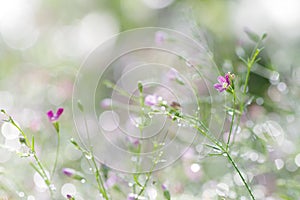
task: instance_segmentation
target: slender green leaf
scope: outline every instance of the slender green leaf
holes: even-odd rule
[[[259,35],[258,35],[249,29],[247,28],[244,30],[248,37],[248,38],[254,42],[256,42],[256,43],[260,41],[260,39]]]

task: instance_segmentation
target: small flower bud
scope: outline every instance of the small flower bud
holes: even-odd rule
[[[26,146],[26,141],[23,135],[20,135],[19,137],[19,141],[21,144],[25,144]]]
[[[130,193],[129,195],[128,193],[127,200],[136,200],[138,196],[137,194]]]
[[[102,100],[100,104],[101,108],[105,109],[109,109],[111,107],[112,103],[112,99],[108,98],[106,98]]]
[[[68,200],[75,200],[75,199],[72,195],[68,194],[66,196]]]
[[[75,170],[70,168],[63,168],[63,170],[62,170],[65,175],[69,177],[71,177],[75,174]]]
[[[81,181],[85,179],[83,174],[73,169],[69,168],[63,168],[62,172],[67,176],[76,180],[77,180]]]

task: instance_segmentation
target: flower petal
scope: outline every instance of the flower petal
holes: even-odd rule
[[[227,89],[225,88],[221,88],[220,90],[219,88],[219,92],[222,92]]]
[[[217,89],[222,88],[222,84],[218,83],[216,83],[215,85],[214,83],[214,88]]]
[[[66,176],[71,177],[75,174],[75,170],[70,168],[63,168],[62,172],[66,175]]]
[[[222,83],[226,82],[226,79],[222,76],[218,76],[217,81],[218,79],[218,82],[222,84]]]
[[[65,110],[63,108],[59,108],[56,113],[56,118],[58,119],[63,112]]]
[[[159,98],[155,95],[147,95],[145,98],[144,103],[145,101],[145,105],[150,106],[156,105],[158,103],[158,99],[156,98]]]
[[[47,112],[47,115],[50,121],[52,121],[54,116],[53,111],[51,110]]]
[[[218,83],[216,83],[215,85],[214,83],[214,88],[220,92],[222,92],[227,88],[224,88],[222,84]]]
[[[226,82],[228,85],[229,87],[230,83],[230,74],[227,73],[225,76]]]

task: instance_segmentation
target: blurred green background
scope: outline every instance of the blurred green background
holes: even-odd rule
[[[72,119],[71,103],[73,84],[81,64],[91,51],[113,35],[129,29],[150,26],[174,29],[192,36],[213,52],[215,61],[223,72],[231,71],[242,74],[246,71],[238,57],[249,55],[254,44],[247,37],[244,31],[250,30],[260,35],[264,33],[268,34],[260,63],[254,67],[250,80],[250,93],[255,97],[249,112],[253,123],[262,124],[270,119],[274,128],[284,135],[284,141],[279,145],[266,143],[264,147],[269,154],[264,156],[265,165],[259,165],[258,170],[265,182],[264,188],[256,188],[258,194],[263,193],[259,199],[298,199],[300,190],[299,181],[300,153],[299,125],[300,43],[300,0],[266,0],[262,1],[230,0],[226,1],[216,0],[68,0],[61,1],[54,0],[0,0],[0,108],[6,110],[29,132],[35,136],[41,156],[48,167],[54,157],[56,140],[52,126],[48,123],[46,113],[50,109],[61,107],[66,109],[62,117],[62,152],[59,167],[66,166],[70,167],[80,165],[83,171],[85,163],[79,159],[81,155],[71,147],[67,140],[76,134]],[[10,150],[0,148],[0,199],[17,199],[21,191],[32,190],[37,195],[28,197],[28,200],[39,199],[46,199],[43,192],[45,188],[33,187],[40,181],[33,177],[33,170],[25,165],[27,162],[18,158],[13,151],[17,146],[16,141],[8,139],[3,132],[0,140],[1,144],[10,147]],[[194,187],[193,181],[185,176],[177,178],[188,182],[185,192],[181,182],[174,180],[173,192],[178,193],[179,199],[192,199],[200,187],[202,191],[202,199],[215,199],[208,196],[204,198],[205,191],[211,191],[209,178],[218,176],[217,169],[201,181],[202,186]],[[203,163],[203,169],[209,169],[211,165],[218,165],[218,161]],[[88,186],[79,186],[83,196],[88,194]],[[255,140],[250,148],[260,151],[259,143]],[[60,177],[58,181],[60,185],[70,180]],[[181,167],[176,165],[174,171]],[[90,195],[97,195],[93,191]]]

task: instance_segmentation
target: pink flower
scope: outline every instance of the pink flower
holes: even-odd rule
[[[66,175],[66,176],[71,177],[75,174],[75,170],[70,168],[63,168],[62,172]]]
[[[62,171],[63,174],[73,179],[81,181],[85,180],[84,175],[78,171],[75,170],[71,168],[63,168]]]
[[[129,195],[128,193],[127,200],[136,200],[138,196],[137,194],[130,193]]]
[[[108,98],[106,98],[102,100],[100,104],[101,108],[105,109],[109,109],[112,105],[112,99]]]
[[[63,112],[64,110],[63,108],[59,108],[55,114],[54,114],[52,110],[48,111],[47,114],[48,118],[50,122],[56,122],[59,118]]]
[[[218,90],[219,92],[223,92],[223,91],[228,89],[231,84],[230,78],[231,74],[230,73],[226,73],[228,74],[225,74],[225,76],[220,76],[218,77],[218,81],[219,83],[214,84],[214,88]]]
[[[163,191],[169,190],[168,189],[167,187],[166,184],[162,184],[161,187]]]
[[[157,95],[147,95],[145,98],[145,105],[149,106],[153,106],[158,104],[158,99]]]
[[[109,173],[108,177],[105,183],[105,185],[107,188],[111,188],[118,183],[119,179],[117,175],[112,173]]]
[[[166,73],[168,74],[166,74],[169,80],[176,80],[177,79],[179,75],[178,76],[178,71],[176,69],[172,68]]]
[[[132,145],[134,147],[138,147],[140,143],[139,139],[137,138],[132,137],[128,137],[127,139],[131,146]]]

